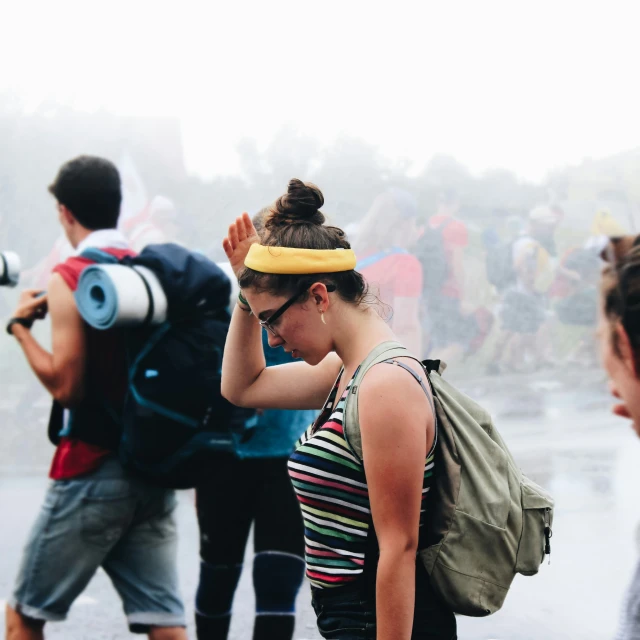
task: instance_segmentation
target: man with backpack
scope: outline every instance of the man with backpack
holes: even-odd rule
[[[467,314],[463,309],[464,299],[464,253],[468,244],[468,230],[464,222],[457,217],[459,202],[457,194],[451,190],[445,190],[440,194],[437,213],[431,217],[421,238],[416,253],[422,264],[424,272],[423,297],[429,346],[426,352],[449,362],[458,361],[478,348],[482,343],[494,320],[483,308]]]
[[[557,226],[559,219],[557,212],[547,205],[540,205],[533,208],[529,214],[527,229],[511,243],[504,245],[506,249],[503,271],[504,283],[500,308],[501,331],[495,345],[493,357],[488,369],[489,374],[499,374],[505,366],[510,371],[517,371],[523,368],[529,358],[535,366],[547,366],[544,361],[545,353],[548,349],[543,328],[550,315],[547,294],[552,282],[554,271],[553,255],[555,251],[553,244],[553,232]],[[495,286],[496,281],[491,279],[491,270],[487,269],[490,279]]]
[[[63,165],[49,190],[56,200],[60,223],[76,254],[55,268],[45,295],[35,290],[25,290],[6,330],[17,339],[34,373],[56,401],[53,408],[67,408],[63,429],[52,419],[50,436],[58,443],[49,475],[53,481],[25,548],[15,590],[6,610],[6,631],[8,640],[41,640],[45,622],[63,620],[74,602],[101,565],[111,579],[119,595],[132,633],[146,633],[151,640],[186,640],[184,611],[177,584],[177,536],[173,513],[176,503],[173,491],[151,485],[125,472],[116,455],[120,439],[120,415],[127,385],[126,353],[123,335],[116,329],[100,332],[89,327],[80,317],[73,295],[82,271],[93,261],[80,255],[89,248],[101,249],[119,259],[131,254],[124,237],[116,230],[122,197],[119,172],[110,161],[83,155]],[[42,318],[49,312],[52,325],[52,354],[43,349],[29,331],[34,321]],[[52,410],[52,418],[61,412]]]

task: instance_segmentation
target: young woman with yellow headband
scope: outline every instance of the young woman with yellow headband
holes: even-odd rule
[[[324,410],[314,426],[303,436],[289,463],[290,476],[301,506],[305,528],[307,575],[312,585],[312,598],[322,636],[339,640],[368,638],[403,640],[426,638],[448,640],[457,638],[454,615],[433,594],[423,565],[416,562],[420,525],[425,517],[425,501],[430,482],[436,426],[430,398],[403,367],[373,366],[359,387],[359,418],[363,449],[362,461],[350,446],[342,427],[342,406],[358,367],[378,345],[396,338],[377,312],[363,277],[355,270],[356,258],[342,229],[326,225],[320,208],[325,200],[317,187],[292,179],[287,192],[270,207],[261,244],[247,213],[231,224],[223,246],[240,284],[241,293],[227,339],[222,378],[222,393],[235,404],[259,408]],[[261,328],[268,332],[269,345],[281,347],[303,361],[266,368],[261,340]],[[414,360],[404,357],[398,360],[419,377],[424,372]]]

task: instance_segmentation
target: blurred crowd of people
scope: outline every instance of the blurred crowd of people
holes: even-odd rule
[[[435,211],[425,211],[409,191],[392,186],[375,198],[363,216],[345,229],[358,258],[358,269],[364,274],[378,298],[380,312],[406,346],[423,357],[436,357],[450,364],[465,363],[478,372],[494,375],[539,371],[549,367],[588,366],[596,363],[593,335],[597,319],[597,279],[601,264],[599,255],[606,237],[623,235],[628,230],[607,207],[598,209],[581,231],[572,226],[570,238],[558,241],[565,223],[562,207],[550,204],[537,204],[527,213],[498,216],[484,225],[467,218],[460,196],[454,189],[441,189]],[[163,195],[156,195],[121,220],[120,228],[135,252],[148,245],[166,242],[189,243],[179,206]],[[33,288],[44,289],[54,266],[73,254],[67,238],[59,236],[48,255],[22,274],[23,282]],[[229,272],[217,245],[209,242],[193,248],[207,254]]]
[[[557,236],[565,218],[561,207],[549,204],[536,204],[527,214],[501,216],[483,227],[466,221],[459,194],[454,189],[442,189],[435,212],[421,210],[416,198],[407,191],[393,186],[377,196],[361,219],[345,228],[358,257],[358,267],[377,292],[381,312],[404,343],[424,357],[437,357],[448,363],[468,362],[473,355],[488,374],[530,372],[553,366],[593,364],[595,356],[590,330],[596,327],[596,283],[600,265],[599,255],[606,237],[623,235],[627,230],[609,209],[601,208],[575,237],[582,235],[582,243],[576,240],[559,248]],[[141,210],[124,218],[119,226],[136,252],[148,245],[166,242],[184,243],[178,207],[169,198],[159,195],[151,198]],[[35,288],[44,288],[54,266],[72,254],[68,241],[60,235],[48,255],[22,275],[26,283]],[[569,345],[558,359],[556,345],[559,326],[569,327]],[[219,252],[203,247],[190,247],[208,253],[215,261],[221,258]]]
[[[443,189],[435,212],[421,211],[415,198],[406,191],[392,188],[377,197],[361,222],[353,228],[350,238],[357,251],[361,271],[378,289],[380,299],[387,307],[389,322],[402,341],[424,357],[437,357],[449,363],[466,362],[482,349],[481,361],[489,374],[534,371],[559,364],[556,347],[558,327],[570,327],[569,348],[564,350],[562,364],[594,364],[593,338],[584,331],[595,328],[597,299],[596,282],[601,263],[599,256],[606,238],[623,234],[626,230],[608,209],[595,212],[590,228],[583,231],[584,243],[575,242],[560,250],[557,236],[564,217],[561,207],[548,204],[535,205],[526,216],[512,216],[496,220],[483,229],[466,224],[458,193]]]
[[[158,415],[182,423],[186,417],[147,400],[132,412],[126,400],[137,395],[127,363],[133,343],[121,327],[96,333],[80,315],[75,296],[81,275],[99,253],[127,262],[152,245],[182,242],[179,209],[166,197],[158,196],[121,218],[121,181],[117,168],[107,160],[83,155],[63,165],[51,186],[62,231],[50,254],[25,275],[32,287],[23,292],[6,331],[17,340],[32,370],[54,400],[48,434],[56,449],[50,472],[52,482],[24,550],[14,593],[5,610],[8,640],[42,640],[45,623],[62,619],[100,565],[109,575],[124,604],[130,630],[157,640],[186,640],[184,603],[178,589],[174,488],[195,487],[200,540],[200,578],[195,598],[195,620],[198,639],[228,638],[233,602],[253,526],[254,640],[292,639],[295,625],[295,600],[306,570],[321,635],[330,639],[376,638],[457,638],[453,604],[438,597],[418,551],[427,549],[430,488],[458,476],[445,463],[446,424],[463,418],[435,412],[436,386],[423,384],[424,367],[440,370],[439,362],[466,363],[481,351],[489,374],[535,371],[555,366],[558,327],[578,328],[568,359],[580,363],[594,362],[596,342],[587,335],[600,321],[601,350],[619,415],[637,420],[637,238],[619,239],[626,231],[608,209],[597,211],[583,240],[558,246],[564,211],[548,203],[482,228],[467,222],[456,190],[442,190],[435,212],[424,212],[411,192],[393,186],[380,193],[348,235],[325,220],[323,194],[315,185],[292,179],[285,194],[250,218],[246,213],[232,222],[222,243],[234,289],[226,311],[228,290],[217,298],[216,321],[225,324],[220,393],[234,409],[251,408],[244,436],[230,448],[206,449],[205,463],[191,484],[169,484],[130,469],[121,447],[127,439],[124,416],[152,415],[154,442],[162,437]],[[534,503],[518,504],[516,511],[535,510],[529,531],[533,562],[517,572],[533,576],[550,547],[553,501],[539,486]],[[51,316],[52,354],[30,333],[33,322]],[[638,617],[636,576],[621,628],[635,632]],[[188,332],[194,313],[166,322],[160,331]],[[169,350],[160,364],[183,360],[188,351]],[[363,393],[360,413],[347,410],[347,398]],[[159,332],[143,343],[135,362],[157,344]],[[488,449],[491,464],[473,465],[489,469],[500,459],[494,445]],[[369,368],[386,363],[397,367],[380,369],[362,385]],[[195,247],[190,259],[216,267]],[[186,289],[186,267],[180,268],[179,289]],[[210,405],[200,427],[208,434]],[[198,309],[208,298],[200,293],[192,304]],[[598,275],[607,260],[601,295]],[[478,540],[473,557],[489,547]],[[156,369],[147,369],[150,379],[163,378]],[[207,377],[206,398],[211,403],[211,377]],[[199,333],[195,351],[205,353]],[[523,524],[518,555],[527,531]],[[169,254],[179,247],[158,247]]]

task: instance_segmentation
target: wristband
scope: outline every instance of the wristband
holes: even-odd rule
[[[238,294],[238,298],[237,305],[241,310],[247,313],[251,314],[252,312],[247,300],[244,297],[240,291]]]
[[[33,324],[33,320],[28,320],[30,319],[24,318],[15,317],[10,319],[6,327],[6,330],[9,335],[13,335],[13,325],[19,324],[28,329],[32,329],[31,328]]]

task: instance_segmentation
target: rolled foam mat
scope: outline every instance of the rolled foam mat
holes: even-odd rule
[[[21,262],[19,257],[16,253],[8,251],[0,252],[0,286],[6,286],[15,287],[19,282],[21,267]]]
[[[95,328],[104,330],[114,327],[136,326],[147,322],[151,324],[162,324],[167,318],[167,300],[160,283],[151,270],[141,266],[130,267],[123,265],[91,265],[82,272],[75,295],[76,302],[79,312],[87,323]]]

